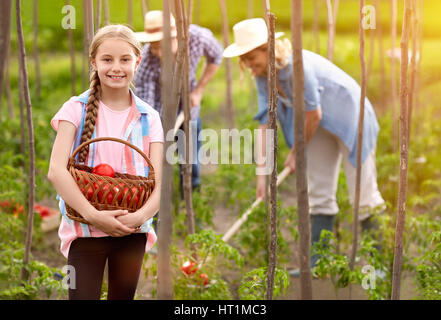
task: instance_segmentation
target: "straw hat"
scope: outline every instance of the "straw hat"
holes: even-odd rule
[[[144,26],[145,32],[136,32],[135,35],[138,41],[143,42],[154,42],[162,40],[163,36],[163,12],[159,10],[153,10],[146,13],[144,20]],[[175,20],[172,14],[170,14],[171,37],[177,37],[176,25]]]
[[[238,23],[233,26],[233,30],[235,42],[229,46],[224,50],[223,57],[229,58],[239,56],[244,54],[268,42],[268,32],[266,23],[264,19],[260,18],[253,18],[244,20]],[[278,32],[274,34],[276,39],[280,37],[285,33],[282,32]]]

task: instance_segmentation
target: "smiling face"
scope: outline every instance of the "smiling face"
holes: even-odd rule
[[[268,60],[266,47],[259,47],[239,57],[244,66],[248,68],[254,76],[265,76],[267,72],[267,66]]]
[[[122,88],[128,88],[134,76],[136,68],[140,62],[141,56],[137,57],[132,46],[126,41],[119,39],[105,39],[99,46],[94,57],[91,58],[92,66],[98,71],[98,75],[100,80],[101,86],[117,89]]]

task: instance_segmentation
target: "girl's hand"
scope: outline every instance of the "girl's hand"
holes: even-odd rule
[[[256,199],[261,198],[264,200],[266,196],[266,176],[262,175],[258,175],[257,177],[256,190]]]
[[[119,216],[116,218],[119,222],[128,227],[131,228],[135,229],[143,224],[143,221],[140,220],[141,214],[140,212],[136,211],[134,212]]]
[[[113,237],[120,237],[128,235],[135,232],[135,228],[131,228],[120,222],[117,218],[123,216],[128,215],[128,210],[111,210],[109,211],[101,211],[87,218],[91,224],[105,233]]]

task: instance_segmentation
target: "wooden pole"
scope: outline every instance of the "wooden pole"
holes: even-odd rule
[[[27,111],[26,115],[27,117],[29,152],[29,173],[28,212],[27,227],[23,265],[25,266],[29,263],[32,238],[34,215],[35,176],[35,162],[34,141],[34,137],[32,117],[32,107],[30,98],[28,78],[28,73],[26,63],[26,56],[21,17],[21,5],[20,0],[16,0],[16,11],[17,37],[18,49],[20,57],[19,61],[20,71],[23,77],[23,89]],[[29,275],[24,266],[22,269],[22,279],[26,280]]]
[[[226,108],[226,116],[228,125],[230,129],[235,128],[235,118],[233,102],[232,91],[232,78],[231,63],[231,59],[224,60],[226,72],[227,91],[226,92],[227,97]],[[222,34],[223,42],[225,49],[229,44],[230,40],[229,39],[229,33],[228,20],[227,9],[226,5],[225,0],[219,0],[220,10],[221,8],[222,22]]]
[[[300,267],[301,300],[312,300],[312,282],[310,264],[310,239],[311,241],[308,190],[306,172],[305,139],[305,115],[304,92],[304,75],[302,51],[302,39],[303,15],[302,0],[292,0],[292,15],[291,22],[293,53],[293,96],[295,132],[295,147],[296,169],[296,186],[298,209],[298,226],[300,242],[300,249],[299,253]]]
[[[422,47],[423,39],[423,8],[424,4],[423,0],[419,0],[421,1],[418,1],[418,16],[420,23],[419,22],[418,35],[418,41],[417,43],[419,55],[419,59],[417,64],[417,68],[415,89],[416,93],[415,94],[415,103],[417,107],[415,111],[416,116],[417,115],[420,109],[421,104],[420,103],[420,97],[419,93],[421,74],[421,65],[423,54],[423,45]]]
[[[35,66],[36,78],[36,96],[37,100],[40,100],[41,96],[41,80],[40,61],[39,57],[38,40],[38,0],[34,0],[33,3],[33,58]]]
[[[339,0],[335,0],[334,3],[334,7],[332,4],[332,0],[326,0],[328,19],[328,47],[327,56],[328,60],[333,61],[334,41],[336,29],[336,21],[339,3]]]
[[[131,27],[133,27],[133,4],[132,0],[127,0],[127,17],[128,25]]]
[[[148,1],[149,0],[141,0],[142,10],[143,18],[144,20],[145,15],[148,11],[149,6]]]
[[[379,59],[380,77],[381,105],[385,106],[386,104],[386,88],[385,65],[384,53],[383,38],[383,28],[379,13],[376,17],[376,24],[378,39],[378,53]],[[375,6],[377,9],[377,13],[379,12],[379,0],[375,0]]]
[[[274,163],[269,186],[270,210],[270,236],[269,257],[267,279],[267,287],[266,300],[272,300],[274,287],[274,278],[277,261],[277,153],[278,149],[277,138],[277,125],[276,121],[277,107],[276,71],[275,62],[275,18],[274,14],[268,11],[267,13],[269,26],[268,33],[268,52],[269,72],[267,76],[268,80],[269,96],[268,119],[268,129],[274,131],[274,142],[273,140],[274,148],[271,150],[267,150],[267,153],[273,152],[272,158]]]
[[[73,32],[71,28],[67,28],[67,33],[68,37],[70,54],[71,66],[71,91],[73,96],[76,95],[76,74],[75,53],[75,49],[73,36]],[[70,0],[66,0],[66,5],[70,5]]]
[[[100,27],[101,23],[101,16],[102,6],[102,2],[101,0],[97,0],[96,9],[95,24],[97,31]]]
[[[404,7],[404,15],[401,41],[400,45],[401,49],[400,89],[400,174],[397,207],[397,214],[395,236],[394,256],[392,278],[392,289],[391,300],[400,300],[400,283],[403,248],[403,239],[405,223],[407,187],[408,155],[408,98],[409,98],[407,78],[408,68],[408,50],[409,34],[411,22],[412,8],[411,0],[405,0]]]
[[[412,20],[412,44],[411,67],[410,86],[409,90],[408,111],[408,141],[410,144],[410,135],[411,131],[412,119],[413,107],[415,102],[416,90],[417,60],[419,55],[418,48],[418,38],[419,30],[418,8],[417,0],[412,0],[412,13],[413,11]]]
[[[395,153],[397,149],[397,143],[398,137],[397,130],[398,132],[397,123],[396,109],[397,101],[397,95],[396,64],[395,49],[397,33],[396,29],[397,19],[397,0],[391,0],[391,16],[392,14],[391,23],[391,48],[392,52],[391,59],[391,79],[392,101],[391,100],[392,108],[392,123],[393,121],[392,130],[393,130],[392,135],[393,152]]]
[[[188,0],[187,11],[186,19],[188,27],[192,22],[193,10],[193,0]]]
[[[168,163],[167,158],[164,154],[162,180],[161,187],[161,205],[159,213],[160,221],[158,225],[158,293],[157,298],[161,300],[171,300],[174,296],[172,274],[170,256],[171,258],[170,247],[172,239],[173,226],[173,222],[171,214],[172,196],[173,169],[172,165]],[[177,110],[177,104],[173,102],[172,97],[169,93],[169,86],[173,79],[173,58],[171,50],[170,10],[170,4],[168,0],[163,0],[163,38],[161,42],[162,53],[161,60],[161,95],[163,111],[163,124],[164,132],[166,133],[173,129],[175,123]],[[164,146],[164,152],[171,146],[172,141],[166,140]]]
[[[8,101],[10,100],[10,86],[9,67],[10,45],[10,37],[12,0],[0,1],[0,106],[2,101],[3,85],[4,85]],[[12,119],[14,111],[12,105],[8,103],[9,107],[9,114]]]
[[[360,0],[359,19],[359,31],[360,43],[359,52],[361,68],[361,87],[360,104],[358,128],[356,164],[356,178],[355,187],[353,224],[352,228],[353,238],[350,262],[350,269],[353,270],[357,251],[358,241],[359,208],[361,188],[361,170],[362,164],[361,159],[361,155],[363,139],[364,115],[365,111],[366,87],[367,79],[365,57],[365,32],[362,24],[363,18],[363,9],[365,2],[364,0]]]
[[[109,5],[108,0],[103,0],[104,21],[104,25],[108,25],[110,24],[110,20]]]
[[[6,58],[6,68],[5,66],[6,81],[5,85],[7,101],[8,106],[9,116],[12,120],[15,116],[14,103],[12,97],[11,87],[10,74],[10,61],[11,57],[10,54],[11,48],[11,44],[9,40],[9,43],[7,47]]]
[[[319,0],[314,0],[313,5],[314,5],[313,24],[313,32],[315,44],[315,50],[319,55],[320,53],[320,45],[319,22],[320,4]]]
[[[254,17],[254,1],[252,0],[247,0],[247,18],[249,19]]]
[[[184,46],[184,66],[182,74],[182,107],[184,115],[185,148],[185,161],[182,165],[183,187],[183,191],[186,208],[187,225],[189,234],[193,234],[195,231],[194,215],[192,203],[192,166],[191,162],[193,146],[190,134],[191,117],[190,110],[190,99],[189,62],[190,56],[189,58],[188,17],[185,12],[185,5],[183,0],[179,0],[175,1],[176,17],[176,21],[179,43]]]

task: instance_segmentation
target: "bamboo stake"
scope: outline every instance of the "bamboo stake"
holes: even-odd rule
[[[393,133],[392,135],[393,151],[395,154],[397,147],[397,139],[398,141],[397,134],[398,129],[397,126],[397,120],[396,109],[397,101],[396,68],[396,64],[395,49],[397,33],[396,29],[397,17],[397,0],[391,0],[391,12],[392,16],[391,23],[391,47],[392,51],[391,62],[391,79],[392,101],[391,100],[392,107],[392,120],[393,124],[392,127]]]
[[[71,66],[71,87],[72,95],[76,95],[76,74],[75,53],[75,48],[74,44],[73,33],[71,28],[67,28],[67,33],[68,37],[70,54]],[[66,0],[66,5],[70,4],[70,0]]]
[[[95,24],[97,31],[100,27],[101,23],[101,16],[102,6],[102,2],[101,0],[97,0],[96,9]]]
[[[297,199],[298,207],[298,226],[300,242],[300,249],[299,254],[300,266],[301,300],[312,300],[312,282],[310,266],[310,223],[308,193],[308,187],[306,173],[305,140],[305,115],[304,92],[304,75],[302,51],[303,5],[302,0],[292,0],[292,16],[291,21],[293,52],[293,94],[294,98],[293,105],[295,106],[294,111],[295,134],[296,184]]]
[[[417,47],[418,45],[419,58],[417,66],[416,81],[415,96],[416,100],[415,102],[417,107],[415,111],[415,113],[417,116],[420,109],[421,104],[420,103],[420,97],[419,93],[421,73],[421,64],[423,53],[422,47],[423,39],[423,7],[424,5],[423,0],[420,0],[418,3],[419,11],[418,9],[419,21],[420,21],[418,31],[418,40]]]
[[[248,19],[253,18],[254,14],[254,1],[252,0],[247,0],[247,17]]]
[[[32,119],[32,107],[30,97],[28,79],[28,73],[26,63],[26,55],[23,34],[21,16],[21,5],[20,0],[16,0],[16,12],[17,34],[18,49],[20,57],[19,61],[20,71],[23,77],[23,89],[27,111],[27,117],[29,152],[29,188],[28,211],[27,228],[25,244],[25,249],[23,263],[24,266],[21,275],[23,280],[27,280],[29,275],[25,268],[29,262],[32,239],[33,224],[34,218],[34,206],[35,184],[35,163],[34,140],[34,135]]]
[[[263,198],[259,197],[252,204],[240,217],[227,231],[222,238],[223,242],[228,242],[231,238],[240,228],[242,224],[246,221],[248,217],[253,211],[263,200]],[[289,174],[289,168],[284,168],[284,170],[278,174],[277,178],[277,182],[276,185],[279,186],[285,179]]]
[[[14,103],[12,97],[11,89],[10,72],[10,58],[11,44],[9,40],[9,43],[7,47],[6,59],[6,72],[5,70],[6,76],[6,84],[5,82],[7,100],[8,104],[9,117],[12,119],[15,117]]]
[[[413,108],[415,100],[414,98],[416,95],[415,89],[416,85],[417,63],[418,53],[417,43],[418,37],[419,24],[417,6],[417,0],[412,0],[412,10],[413,14],[412,19],[412,43],[411,66],[411,70],[410,83],[408,105],[408,141],[410,144],[410,137],[412,122],[412,118]]]
[[[385,105],[386,103],[386,88],[385,67],[383,41],[383,28],[380,17],[381,16],[377,15],[376,23],[378,39],[378,47],[379,63],[380,73],[381,101],[381,105]],[[379,0],[375,0],[375,6],[378,10],[375,12],[379,12]]]
[[[227,89],[226,93],[227,97],[226,108],[226,116],[229,127],[231,129],[235,127],[235,119],[233,102],[232,91],[232,78],[231,63],[231,59],[226,59],[224,62],[226,71],[226,75]],[[225,0],[219,0],[220,7],[222,16],[222,34],[223,42],[225,49],[229,44],[230,40],[229,39],[229,33],[228,20],[227,9],[226,5]]]
[[[319,25],[319,17],[320,7],[320,3],[318,0],[314,0],[313,5],[314,5],[313,26],[313,32],[315,43],[315,50],[319,55],[320,53],[320,44]]]
[[[131,27],[133,27],[133,5],[132,0],[127,0],[127,17],[128,25]]]
[[[182,87],[182,107],[184,115],[184,128],[186,144],[185,145],[185,161],[182,165],[183,187],[184,198],[186,207],[186,212],[188,233],[192,235],[195,231],[194,215],[192,203],[192,169],[191,158],[192,146],[190,134],[190,122],[191,118],[190,111],[190,93],[189,70],[189,50],[188,27],[188,17],[185,12],[185,5],[182,0],[175,1],[176,13],[176,20],[179,42],[184,45],[184,66],[182,76],[183,80]]]
[[[327,56],[328,60],[333,61],[334,41],[336,29],[336,20],[338,9],[339,4],[339,0],[335,0],[334,3],[334,7],[332,4],[332,0],[326,0],[328,19],[328,49]]]
[[[141,0],[142,10],[143,18],[144,20],[145,15],[148,11],[149,6],[148,4],[148,0]]]
[[[170,259],[170,247],[172,239],[173,225],[173,221],[171,215],[171,209],[172,180],[173,168],[164,155],[163,160],[163,169],[161,187],[161,205],[159,213],[161,220],[158,225],[158,294],[157,298],[161,300],[169,300],[174,298],[171,264]],[[161,93],[163,109],[163,122],[164,132],[167,132],[173,128],[176,119],[177,105],[173,100],[173,96],[168,93],[169,85],[173,79],[173,57],[171,51],[170,5],[168,0],[163,0],[163,38],[161,42],[162,53],[161,60]],[[171,146],[172,141],[166,140],[164,144],[164,152]]]
[[[108,25],[110,24],[110,20],[109,5],[108,0],[103,0],[104,21],[104,25]]]
[[[274,146],[273,150],[267,150],[267,152],[273,152],[273,161],[274,165],[271,175],[269,187],[270,203],[270,240],[269,257],[267,279],[267,287],[266,300],[272,300],[274,287],[274,277],[277,260],[277,152],[278,148],[277,139],[277,125],[276,121],[277,107],[276,70],[275,63],[275,15],[268,10],[267,13],[269,26],[268,33],[268,57],[269,65],[268,82],[269,94],[268,123],[268,130],[274,130]]]
[[[187,11],[186,20],[187,18],[187,23],[188,27],[192,22],[193,10],[193,0],[188,0]]]
[[[356,180],[355,185],[354,208],[354,214],[352,230],[353,236],[353,240],[350,261],[350,269],[353,270],[357,251],[358,238],[359,209],[361,186],[361,170],[362,164],[361,159],[361,155],[363,139],[364,116],[365,110],[366,88],[367,79],[365,57],[365,33],[362,25],[363,15],[362,10],[366,1],[360,0],[359,19],[360,17],[359,26],[359,32],[360,42],[359,53],[361,65],[361,85],[360,106],[358,128],[356,163]]]
[[[200,22],[201,3],[201,0],[195,0],[195,5],[194,9],[195,13],[194,15],[195,17],[194,21],[195,19],[195,24],[197,24],[197,26]]]
[[[401,59],[400,82],[400,175],[397,208],[397,215],[395,237],[394,257],[392,277],[392,289],[391,300],[399,300],[400,296],[400,283],[403,249],[403,239],[405,223],[407,186],[408,156],[408,104],[408,85],[407,81],[408,63],[408,50],[409,34],[411,21],[410,21],[412,13],[411,0],[405,0],[404,15],[401,42]]]
[[[10,75],[9,71],[10,69],[10,49],[11,45],[10,41],[11,29],[12,1],[13,0],[8,0],[0,2],[0,33],[1,31],[0,38],[0,106],[2,96],[3,84],[4,84],[8,106],[9,116],[11,119],[14,118],[14,107],[11,94]]]
[[[11,16],[11,12],[12,4],[11,0],[7,0],[0,3],[0,37],[0,104],[1,102],[2,92],[5,73],[3,71],[7,66],[8,48],[10,45],[10,34]],[[8,79],[5,80],[8,81]]]
[[[40,100],[41,96],[41,78],[40,63],[38,45],[38,0],[34,0],[33,3],[33,59],[35,64],[36,80],[36,96],[37,100]]]

